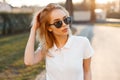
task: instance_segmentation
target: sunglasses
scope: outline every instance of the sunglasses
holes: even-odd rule
[[[63,19],[63,20],[64,21],[60,20],[52,24],[49,24],[49,26],[53,25],[57,28],[61,28],[63,24],[63,21],[66,25],[71,24],[71,20],[72,22],[71,17],[67,17]]]

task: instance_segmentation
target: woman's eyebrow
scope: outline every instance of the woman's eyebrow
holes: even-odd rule
[[[67,16],[66,14],[63,18],[63,19],[67,17]]]
[[[60,20],[60,18],[56,19],[53,20],[54,22]]]
[[[61,19],[62,18],[56,18],[58,19],[54,19],[53,21],[57,21]],[[66,14],[62,19],[66,18],[67,16]]]

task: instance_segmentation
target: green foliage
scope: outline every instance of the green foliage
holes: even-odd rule
[[[24,34],[19,34],[11,36],[0,38],[0,80],[34,80],[37,74],[38,74],[45,68],[44,61],[38,64],[33,66],[29,66],[29,67],[24,65],[23,59],[24,55],[24,51],[26,44],[26,43],[28,39],[28,33],[22,33]]]
[[[32,15],[32,13],[0,13],[0,33],[3,34],[13,34],[14,33],[23,32],[29,29],[31,21]]]

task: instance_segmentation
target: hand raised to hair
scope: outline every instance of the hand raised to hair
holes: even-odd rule
[[[40,25],[40,20],[39,22],[40,14],[39,12],[35,17],[32,24],[32,29],[36,31]]]

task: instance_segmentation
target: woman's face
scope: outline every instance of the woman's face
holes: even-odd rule
[[[50,26],[49,26],[48,30],[53,33],[54,36],[64,36],[69,34],[69,25],[68,24],[65,24],[63,20],[65,20],[68,17],[67,14],[63,11],[59,9],[56,9],[52,11],[50,15],[50,22],[49,23],[50,23]],[[61,21],[62,21],[62,25],[58,25],[58,24],[61,24]],[[57,24],[57,26],[55,24]],[[58,26],[60,26],[58,27]]]

